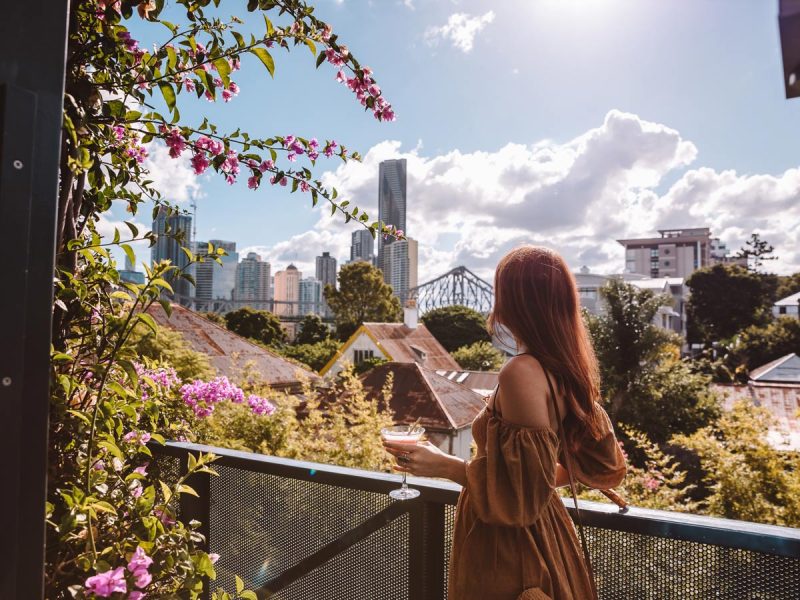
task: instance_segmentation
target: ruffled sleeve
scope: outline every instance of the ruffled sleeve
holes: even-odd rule
[[[574,456],[573,464],[575,479],[589,487],[597,489],[609,489],[617,486],[623,481],[627,470],[624,456],[614,433],[612,424],[605,410],[597,404],[596,409],[601,413],[601,425],[603,433],[599,440],[590,439],[585,441]]]
[[[487,423],[485,453],[467,463],[467,488],[471,504],[479,520],[494,525],[523,527],[535,523],[554,492],[557,457],[557,439],[555,433],[548,429],[532,429],[514,426],[492,416]]]

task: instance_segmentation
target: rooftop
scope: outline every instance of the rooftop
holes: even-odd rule
[[[364,327],[394,362],[413,363],[418,363],[429,369],[436,370],[440,369],[453,370],[459,370],[460,366],[436,339],[424,324],[419,324],[413,329],[402,323],[365,323]]]

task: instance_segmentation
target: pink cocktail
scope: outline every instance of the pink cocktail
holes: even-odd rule
[[[424,432],[424,428],[417,426],[410,430],[408,426],[395,426],[381,429],[381,435],[384,440],[389,442],[402,444],[415,445],[419,442]],[[393,498],[399,500],[404,500],[416,498],[420,495],[419,490],[407,487],[406,478],[407,473],[403,472],[401,488],[391,491],[389,495]]]

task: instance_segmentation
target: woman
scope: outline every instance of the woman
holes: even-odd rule
[[[520,352],[501,368],[498,387],[471,426],[478,452],[470,462],[443,453],[429,443],[410,447],[386,442],[387,450],[398,457],[397,470],[423,476],[448,478],[464,486],[457,507],[449,573],[449,598],[453,600],[500,600],[531,599],[584,600],[596,597],[575,529],[555,489],[570,482],[564,465],[571,466],[574,478],[588,486],[606,490],[620,484],[627,470],[607,413],[596,402],[599,398],[598,366],[582,319],[575,281],[563,259],[554,250],[526,245],[510,252],[498,263],[495,279],[495,306],[488,325],[493,333],[509,332]]]

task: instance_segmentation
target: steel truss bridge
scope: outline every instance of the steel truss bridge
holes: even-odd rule
[[[421,314],[437,308],[456,305],[462,305],[473,309],[485,315],[490,312],[494,301],[494,295],[493,286],[476,275],[464,266],[459,266],[438,277],[409,290],[408,295],[409,299],[415,300]]]

